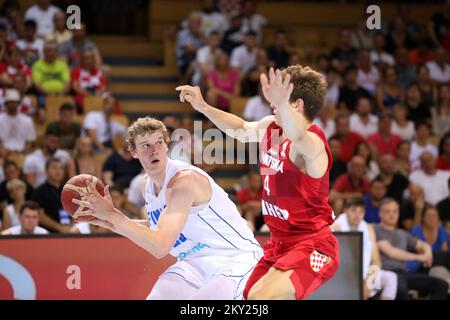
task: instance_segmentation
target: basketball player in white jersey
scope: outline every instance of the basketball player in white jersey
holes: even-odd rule
[[[169,138],[167,130],[162,122],[152,118],[138,118],[128,129],[127,140],[131,154],[139,160],[145,171],[142,182],[142,190],[148,210],[148,220],[131,220],[114,207],[107,186],[103,197],[92,184],[82,194],[82,201],[74,199],[73,202],[88,209],[82,215],[93,215],[96,219],[89,222],[110,229],[128,238],[157,258],[162,258],[169,253],[177,258],[177,262],[169,268],[161,275],[147,298],[152,299],[241,299],[246,282],[256,264],[262,255],[262,249],[249,228],[224,190],[217,185],[212,178],[199,168],[168,158],[168,148]]]

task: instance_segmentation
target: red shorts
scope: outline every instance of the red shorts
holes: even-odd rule
[[[306,298],[318,288],[334,276],[338,269],[339,263],[339,251],[338,242],[336,238],[330,230],[327,228],[317,233],[304,236],[295,239],[291,237],[282,240],[271,237],[264,245],[264,255],[256,266],[247,282],[243,295],[246,300],[248,294],[253,285],[268,272],[271,267],[284,271],[289,270],[294,270],[290,277],[295,289],[295,294],[297,300]]]

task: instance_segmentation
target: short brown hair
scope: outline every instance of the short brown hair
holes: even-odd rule
[[[308,67],[303,67],[300,65],[293,65],[283,70],[282,75],[283,79],[288,73],[291,77],[291,82],[294,86],[294,88],[290,98],[291,103],[299,99],[304,100],[304,108],[303,113],[306,118],[311,121],[318,115],[322,107],[327,88],[327,84],[324,76]]]
[[[161,130],[163,134],[165,143],[169,145],[170,137],[167,129],[163,122],[151,117],[145,117],[143,118],[139,118],[130,125],[127,131],[125,139],[128,145],[128,148],[130,151],[135,150],[136,146],[135,141],[137,136],[142,135],[150,134],[158,130]]]

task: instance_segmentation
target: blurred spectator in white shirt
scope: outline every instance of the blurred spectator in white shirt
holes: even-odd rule
[[[25,20],[31,19],[36,21],[37,25],[37,33],[39,37],[43,37],[47,34],[54,31],[54,27],[53,18],[55,13],[61,10],[55,6],[51,5],[51,0],[36,0],[36,4],[27,9],[25,16]]]
[[[42,234],[48,234],[49,232],[45,229],[39,226],[39,209],[40,209],[38,204],[30,201],[27,201],[21,208],[19,214],[19,219],[20,225],[15,226],[5,230],[0,234],[5,235],[19,235]]]
[[[267,101],[262,93],[261,88],[258,95],[253,97],[248,100],[245,106],[243,113],[243,118],[248,121],[258,121],[265,117],[273,114],[273,111],[271,107],[269,102]]]

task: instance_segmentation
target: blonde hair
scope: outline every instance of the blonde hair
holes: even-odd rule
[[[15,188],[16,187],[23,187],[21,188],[26,189],[26,185],[22,180],[18,179],[12,179],[6,183],[6,187],[8,192]]]
[[[327,83],[323,75],[308,67],[304,67],[300,65],[294,65],[282,70],[282,74],[283,80],[288,73],[291,77],[291,82],[294,87],[290,98],[290,102],[294,102],[298,99],[302,99],[304,102],[304,108],[303,113],[306,118],[311,121],[318,115],[322,107],[327,88]]]
[[[125,139],[129,150],[132,151],[136,149],[136,144],[135,144],[137,136],[142,135],[151,134],[156,131],[161,130],[166,144],[170,144],[170,138],[169,133],[166,127],[163,122],[154,118],[148,117],[139,118],[130,125],[127,131]]]

